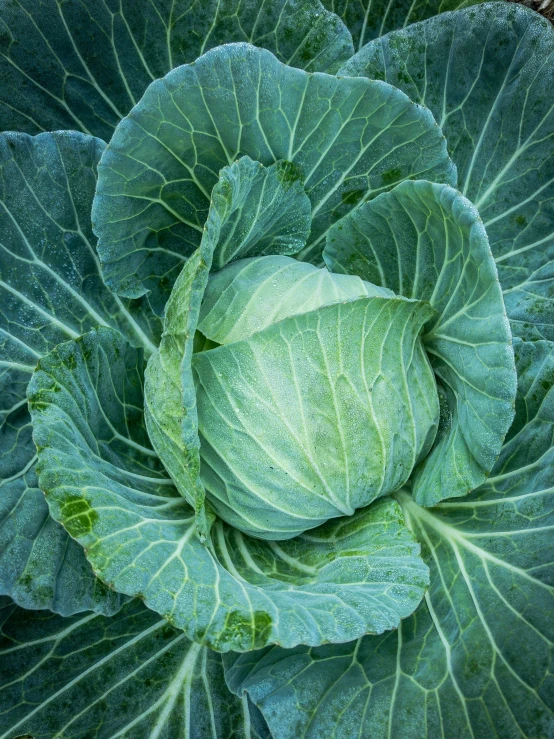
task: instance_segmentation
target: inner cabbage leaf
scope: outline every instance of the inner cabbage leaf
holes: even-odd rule
[[[223,519],[250,535],[271,540],[291,538],[334,517],[347,515],[402,486],[432,445],[438,427],[439,405],[433,372],[419,338],[420,330],[435,314],[427,303],[401,298],[352,276],[336,275],[289,258],[265,257],[235,263],[215,274],[208,283],[205,313],[198,324],[208,338],[225,345],[193,355],[200,443],[201,478],[212,506]]]
[[[287,317],[308,312],[328,304],[370,296],[393,297],[394,293],[388,289],[373,285],[355,276],[335,274],[307,263],[281,256],[267,256],[240,260],[211,275],[206,288],[199,315],[198,330],[210,340],[219,344],[226,344],[243,339]]]

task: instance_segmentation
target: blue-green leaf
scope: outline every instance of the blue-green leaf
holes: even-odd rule
[[[148,85],[178,65],[189,63],[211,48],[229,42],[246,42],[269,49],[284,63],[309,70],[332,73],[354,53],[350,34],[340,19],[326,10],[318,0],[183,0],[104,0],[75,0],[68,2],[53,0],[0,0],[0,130],[19,130],[34,134],[53,129],[76,129],[108,140],[119,121],[139,99]]]
[[[554,344],[549,342],[517,343],[516,347],[519,387],[514,424],[489,480],[465,499],[441,503],[433,509],[420,508],[405,492],[399,496],[411,527],[421,543],[431,570],[431,585],[420,608],[395,631],[378,637],[369,636],[349,644],[287,650],[274,647],[261,652],[226,656],[228,685],[237,692],[245,689],[262,710],[276,739],[317,739],[321,737],[389,739],[512,739],[550,737],[554,729],[553,666],[554,620],[554,513]]]
[[[381,82],[312,74],[283,65],[274,55],[246,44],[230,44],[208,52],[193,64],[182,66],[149,86],[139,104],[119,125],[100,163],[98,187],[93,210],[93,224],[98,237],[106,282],[120,294],[136,298],[151,290],[159,311],[163,306],[180,268],[200,243],[212,192],[219,170],[243,154],[267,166],[281,159],[298,165],[312,206],[312,229],[308,246],[302,251],[302,259],[319,259],[328,227],[347,213],[355,203],[371,198],[407,178],[420,177],[453,184],[456,172],[447,155],[444,138],[429,111],[411,102],[403,93]],[[125,277],[113,265],[119,258],[133,256],[133,267]]]
[[[238,699],[226,689],[220,655],[188,640],[182,632],[170,626],[165,620],[135,601],[110,618],[89,613],[69,618],[23,610],[9,603],[0,603],[0,736],[4,739],[32,735],[33,739],[82,739],[93,736],[97,739],[262,739],[269,739],[269,734],[255,706],[251,717],[247,700]]]
[[[159,462],[149,448],[142,419],[142,351],[133,349],[112,329],[98,329],[76,341],[66,342],[42,359],[29,388],[35,440],[39,449],[39,477],[52,513],[86,549],[87,557],[100,577],[118,591],[143,598],[146,604],[186,632],[187,636],[222,651],[245,650],[277,642],[287,646],[347,640],[361,634],[393,628],[418,605],[427,584],[427,569],[419,557],[419,548],[405,526],[398,503],[387,498],[347,519],[340,519],[279,545],[250,538],[216,520],[206,544],[200,543],[193,510],[161,474]]]
[[[356,50],[360,49],[370,41],[394,30],[403,28],[441,13],[473,5],[482,0],[322,0],[325,7],[337,14],[344,22],[351,32]]]
[[[28,467],[18,473],[15,479],[1,481],[0,490],[0,593],[8,593],[13,600],[27,608],[36,609],[47,609],[67,616],[88,609],[109,615],[118,611],[128,598],[108,588],[95,577],[80,545],[70,538],[62,526],[51,517],[43,492],[39,488],[34,465],[35,456],[32,450]],[[16,456],[22,457],[24,450],[18,449]],[[28,433],[30,439],[30,420],[27,416]]]
[[[516,382],[511,336],[495,266],[479,214],[472,204],[450,187],[422,181],[403,183],[393,190],[356,209],[329,233],[324,257],[333,271],[355,274],[368,281],[377,283],[409,298],[429,301],[437,312],[424,329],[422,340],[443,390],[442,420],[433,449],[411,479],[415,499],[422,505],[430,506],[446,498],[462,496],[482,483],[495,462],[513,418]]]
[[[526,339],[554,339],[554,103],[551,91],[554,86],[554,29],[548,21],[517,3],[494,2],[443,15],[390,34],[369,44],[341,69],[341,73],[385,80],[405,91],[411,98],[430,108],[447,137],[449,151],[458,168],[459,188],[477,207],[487,230],[492,252],[497,262],[507,310],[514,334]]]
[[[211,195],[211,206],[200,247],[187,262],[178,278],[165,309],[164,330],[161,345],[149,361],[145,387],[146,422],[153,445],[180,492],[196,511],[201,535],[206,536],[209,526],[204,509],[204,491],[199,478],[200,459],[196,399],[191,366],[193,343],[200,305],[212,263],[218,268],[233,260],[271,250],[280,253],[295,253],[304,245],[310,231],[310,204],[298,179],[294,164],[279,162],[266,168],[246,156],[220,172],[220,178]]]
[[[0,464],[0,592],[8,593],[21,605],[32,608],[51,608],[64,614],[89,609],[111,612],[119,607],[120,598],[95,581],[81,549],[48,515],[47,503],[37,485],[33,467],[36,451],[31,438],[31,424],[27,408],[26,387],[39,358],[59,343],[99,325],[112,325],[122,331],[131,342],[152,350],[160,327],[146,300],[124,301],[113,295],[103,284],[89,216],[96,182],[96,166],[105,144],[99,140],[79,133],[63,132],[32,137],[25,134],[4,134],[0,136],[0,418],[2,441]]]
[[[281,160],[268,167],[253,161],[248,157],[243,157],[239,161],[220,172],[218,185],[211,193],[212,203],[217,197],[222,201],[218,205],[222,218],[221,230],[216,240],[212,267],[215,271],[236,260],[265,254],[276,255],[296,254],[304,247],[309,236],[311,227],[311,206],[302,184],[300,171],[293,163]]]

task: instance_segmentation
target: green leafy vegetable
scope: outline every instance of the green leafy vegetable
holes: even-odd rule
[[[414,100],[430,108],[447,138],[449,151],[458,169],[458,188],[477,206],[487,231],[492,251],[497,263],[507,309],[514,334],[526,339],[554,339],[553,282],[552,278],[554,197],[554,110],[550,91],[554,83],[554,28],[546,21],[518,4],[488,3],[481,7],[445,14],[388,35],[367,45],[342,68],[340,73],[385,80],[403,90]]]
[[[554,29],[532,10],[507,2],[400,0],[0,0],[0,239],[0,739],[547,739],[554,735],[553,628],[554,330],[552,256],[554,241]]]
[[[428,582],[427,571],[419,556],[419,548],[406,528],[398,504],[388,499],[348,520],[329,523],[308,536],[295,539],[285,545],[254,541],[217,521],[208,545],[202,544],[196,530],[194,511],[174,489],[149,446],[138,403],[142,393],[142,352],[131,348],[116,331],[99,328],[75,342],[64,343],[41,361],[28,390],[40,459],[39,476],[53,515],[86,548],[87,556],[101,579],[118,591],[140,598],[193,638],[223,651],[248,649],[275,642],[289,645],[349,640],[357,634],[389,629],[416,607]]]
[[[191,65],[181,66],[149,87],[141,101],[119,125],[101,161],[93,217],[106,283],[118,294],[137,298],[151,290],[157,309],[161,310],[181,267],[200,242],[208,211],[210,194],[220,169],[244,154],[268,166],[281,159],[293,162],[300,170],[313,209],[310,240],[303,257],[319,257],[328,227],[360,201],[386,190],[407,177],[428,177],[454,184],[456,171],[447,155],[444,139],[429,111],[413,104],[405,95],[384,83],[309,74],[283,65],[272,54],[243,43],[213,49]]]
[[[445,498],[464,495],[482,482],[493,466],[512,420],[516,379],[510,333],[495,266],[488,244],[487,236],[477,211],[464,197],[451,188],[426,182],[405,182],[393,190],[358,208],[329,232],[324,256],[329,267],[336,271],[353,273],[408,297],[428,301],[436,312],[425,328],[423,342],[443,391],[442,424],[433,449],[412,478],[414,497],[419,504],[430,506]]]
[[[514,426],[487,483],[462,500],[443,502],[431,510],[420,507],[405,491],[397,494],[410,526],[420,541],[431,571],[431,585],[420,608],[394,632],[341,645],[285,650],[273,647],[264,651],[226,657],[228,683],[237,693],[245,689],[261,708],[274,735],[289,739],[326,736],[401,736],[410,739],[461,736],[485,737],[548,736],[553,726],[551,685],[554,594],[552,587],[553,538],[552,491],[552,467],[554,456],[554,344],[543,341],[535,343],[516,342],[519,389]]]
[[[418,337],[421,329],[434,313],[428,304],[394,298],[371,297],[327,305],[307,313],[283,319],[246,339],[193,356],[201,445],[202,477],[210,500],[219,516],[250,535],[277,540],[293,537],[336,516],[351,516],[355,510],[401,487],[419,461],[429,450],[437,429],[439,409],[434,377]]]

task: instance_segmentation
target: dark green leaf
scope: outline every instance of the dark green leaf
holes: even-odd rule
[[[108,140],[119,121],[140,98],[149,84],[179,65],[191,62],[210,48],[229,42],[246,42],[269,49],[285,63],[311,71],[333,71],[354,53],[350,34],[339,18],[326,10],[318,0],[113,0],[0,0],[0,130],[19,130],[34,134],[47,130],[76,129]]]
[[[8,593],[23,607],[50,608],[63,614],[90,609],[112,612],[122,599],[95,581],[81,549],[48,515],[47,505],[37,485],[33,469],[35,454],[25,390],[38,359],[57,344],[101,324],[118,327],[133,343],[153,349],[159,327],[145,300],[129,302],[116,297],[103,285],[90,222],[90,212],[96,181],[96,165],[105,144],[84,134],[64,132],[31,137],[25,134],[2,134],[0,138],[0,422],[2,445],[0,462],[0,591]]]
[[[43,492],[39,489],[32,455],[29,469],[18,474],[16,478],[0,484],[0,592],[9,593],[13,600],[27,608],[36,609],[49,609],[64,616],[90,609],[109,615],[118,611],[127,598],[109,589],[93,575],[82,549],[50,515]]]
[[[475,4],[481,0],[322,0],[325,7],[337,14],[345,22],[352,34],[356,51],[372,40],[391,31],[404,28],[412,24],[426,19],[443,12],[455,10]]]
[[[32,739],[83,739],[93,737],[99,739],[270,739],[257,712],[250,718],[247,700],[235,698],[226,688],[219,654],[187,640],[182,632],[171,627],[165,620],[135,601],[111,618],[90,614],[67,618],[24,610],[6,602],[0,609],[0,736],[4,739],[32,735]]]
[[[343,73],[385,80],[405,91],[412,99],[429,107],[446,135],[450,153],[458,168],[459,188],[477,207],[487,230],[492,251],[497,263],[508,314],[515,335],[532,340],[539,338],[554,339],[554,99],[554,29],[548,21],[519,4],[495,2],[440,16],[393,33],[369,44],[341,69]]]

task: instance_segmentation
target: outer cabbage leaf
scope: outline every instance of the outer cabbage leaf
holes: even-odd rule
[[[514,334],[526,339],[554,339],[554,109],[551,91],[554,86],[554,29],[548,21],[519,4],[495,2],[440,16],[388,35],[369,44],[341,69],[341,73],[386,80],[431,109],[447,138],[450,153],[458,168],[460,189],[477,207],[487,230],[492,251],[497,263],[507,310]]]
[[[370,41],[396,29],[404,28],[409,25],[446,11],[451,11],[475,4],[481,0],[323,0],[324,5],[339,16],[345,22],[352,34],[356,50],[360,49]]]
[[[357,274],[365,280],[380,284],[406,297],[429,301],[437,313],[424,328],[422,340],[443,390],[442,422],[433,449],[414,474],[411,481],[416,501],[427,507],[443,499],[464,495],[482,483],[498,457],[504,438],[511,424],[517,383],[510,332],[494,262],[479,214],[472,204],[450,187],[421,181],[403,183],[393,190],[356,209],[329,233],[324,256],[332,271]]]
[[[312,71],[333,71],[354,53],[350,34],[339,18],[326,10],[318,0],[139,0],[72,0],[63,3],[53,0],[0,0],[0,130],[19,130],[34,134],[53,129],[77,129],[109,140],[117,123],[137,102],[149,84],[179,65],[191,62],[210,48],[229,42],[247,42],[269,49],[285,63]]]
[[[249,535],[270,540],[289,539],[334,518],[348,515],[402,486],[433,443],[439,419],[439,405],[433,373],[420,340],[421,329],[435,313],[428,303],[397,298],[364,297],[328,305],[313,311],[283,319],[243,340],[192,355],[201,448],[201,476],[209,503],[224,520]]]
[[[0,605],[0,735],[5,739],[30,734],[35,739],[51,739],[55,736],[76,739],[93,735],[98,739],[153,739],[270,739],[267,729],[255,706],[251,718],[247,700],[237,698],[226,689],[220,655],[187,639],[184,634],[135,600],[111,618],[89,613],[69,618],[23,610],[7,602]]]
[[[115,297],[103,284],[90,223],[90,210],[96,182],[96,165],[105,144],[84,134],[64,132],[31,137],[25,134],[4,134],[0,136],[0,418],[2,449],[0,456],[0,592],[7,593],[21,605],[31,608],[50,608],[65,615],[90,608],[109,613],[120,606],[121,598],[94,579],[81,549],[48,514],[48,509],[34,472],[35,453],[25,390],[38,359],[61,341],[73,338],[99,324],[117,327],[135,344],[152,348],[160,326],[145,300],[130,302]]]
[[[128,598],[111,590],[95,577],[80,545],[71,539],[63,528],[51,517],[42,491],[39,487],[34,465],[35,457],[33,448],[30,453],[27,469],[20,472],[11,480],[3,481],[0,488],[0,592],[9,594],[15,601],[33,609],[46,609],[66,615],[89,609],[109,615],[118,611]],[[30,419],[27,419],[25,431],[30,435]],[[23,450],[19,447],[16,457],[22,458]]]
[[[211,206],[200,247],[187,262],[178,278],[165,309],[164,330],[160,347],[151,358],[146,375],[145,392],[146,423],[152,443],[179,491],[195,510],[201,535],[206,536],[210,524],[204,508],[204,490],[199,478],[200,460],[196,395],[192,376],[191,359],[199,309],[213,259],[216,266],[222,266],[228,261],[274,249],[283,253],[294,253],[304,245],[310,229],[310,205],[292,164],[281,161],[267,168],[244,156],[231,166],[223,169],[220,178],[211,195]]]
[[[550,737],[554,728],[552,644],[554,640],[553,513],[554,427],[554,343],[540,341],[536,343],[516,343],[519,389],[515,420],[489,481],[463,500],[443,502],[431,510],[419,507],[405,492],[399,496],[409,523],[423,544],[424,555],[431,569],[431,585],[420,608],[410,618],[403,620],[398,631],[345,644],[287,650],[276,647],[244,655],[225,655],[228,683],[237,693],[245,689],[261,708],[276,739],[371,737],[375,739],[418,739]]]
[[[142,419],[142,352],[131,348],[115,330],[101,329],[59,346],[40,362],[29,389],[35,441],[39,450],[39,476],[53,514],[86,549],[87,557],[100,577],[120,592],[143,598],[147,606],[159,612],[191,638],[220,650],[245,650],[276,642],[288,646],[346,640],[368,632],[378,633],[395,626],[418,605],[428,582],[428,571],[419,556],[419,549],[405,525],[398,504],[390,499],[280,545],[249,539],[217,520],[205,545],[198,539],[193,510],[161,474],[160,465],[150,449]]]
[[[118,126],[100,163],[98,186],[93,209],[93,226],[99,238],[99,251],[107,284],[119,294],[136,298],[151,290],[158,310],[162,310],[182,262],[199,246],[210,201],[210,194],[221,168],[243,154],[267,166],[279,160],[288,160],[299,166],[312,207],[312,231],[302,259],[320,259],[324,238],[329,226],[347,213],[356,202],[371,198],[407,178],[421,177],[454,184],[455,170],[447,155],[444,138],[429,111],[412,103],[403,93],[379,81],[340,78],[306,72],[283,65],[274,55],[246,44],[230,44],[208,52],[193,64],[182,66],[150,85],[140,102]],[[135,268],[123,276],[117,266],[118,260],[132,257]]]

